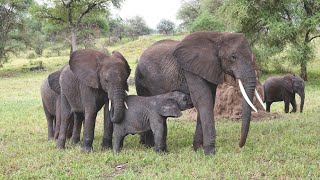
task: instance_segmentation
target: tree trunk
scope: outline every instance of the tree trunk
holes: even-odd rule
[[[300,65],[300,76],[304,81],[308,81],[307,74],[307,66],[306,62],[301,62]]]
[[[70,52],[71,50],[70,54],[75,51],[77,50],[77,37],[76,33],[77,35],[77,31],[76,27],[72,26],[71,29],[71,48]]]

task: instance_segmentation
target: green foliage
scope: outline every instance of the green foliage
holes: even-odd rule
[[[163,19],[158,23],[157,28],[158,32],[162,33],[163,35],[163,33],[168,35],[169,33],[173,33],[175,28],[175,24],[171,21],[166,19]]]
[[[279,4],[277,1],[254,1],[244,0],[238,1],[230,0],[224,7],[230,11],[226,11],[225,15],[230,17],[237,24],[240,31],[246,33],[253,43],[261,43],[266,45],[269,47],[276,47],[284,51],[287,46],[291,46],[291,51],[297,56],[292,56],[291,52],[288,56],[295,63],[299,63],[301,67],[301,74],[303,79],[307,80],[307,63],[311,60],[313,51],[310,42],[315,38],[320,37],[320,33],[318,29],[320,22],[320,1],[314,0],[307,1],[299,0],[286,0]]]
[[[121,3],[124,0],[86,0],[72,0],[66,1],[62,1],[44,1],[42,5],[38,5],[34,6],[33,10],[33,14],[40,18],[47,19],[55,26],[59,24],[61,28],[60,31],[63,31],[63,29],[67,29],[68,34],[67,37],[70,37],[71,51],[77,50],[77,44],[78,39],[83,43],[85,47],[95,46],[92,44],[93,32],[98,28],[102,33],[106,33],[108,29],[107,21],[103,18],[108,14],[108,8],[111,3],[115,7],[119,8]],[[80,36],[80,38],[76,37]]]
[[[151,30],[150,29],[147,25],[143,17],[137,16],[134,17],[129,19],[127,19],[126,24],[126,31],[127,35],[133,39],[137,38],[139,36],[150,34]]]
[[[110,42],[112,37],[113,39],[114,37],[115,41],[120,40],[120,42],[125,35],[125,31],[126,27],[125,28],[125,23],[121,17],[116,17],[114,18],[110,18],[109,21],[110,30],[109,37],[109,44]]]
[[[181,23],[182,28],[184,28],[189,29],[194,20],[199,16],[201,12],[200,5],[200,0],[184,0],[182,1],[181,2],[181,6],[177,13],[177,19],[179,19],[183,21],[183,23]]]
[[[23,34],[24,29],[23,18],[25,15],[28,8],[32,2],[31,0],[1,0],[0,3],[0,65],[1,65],[8,60],[8,56],[10,52],[16,54],[19,49],[22,48],[21,43],[23,39],[22,32]]]
[[[216,21],[214,16],[208,13],[203,13],[195,19],[195,20],[192,24],[190,30],[191,32],[200,31],[222,31],[224,30],[224,26],[222,22]]]

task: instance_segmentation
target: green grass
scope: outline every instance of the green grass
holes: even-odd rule
[[[177,119],[169,119],[168,124],[168,145],[169,153],[160,155],[149,149],[144,148],[138,141],[138,136],[128,136],[125,141],[123,150],[119,155],[115,155],[111,151],[101,152],[102,128],[103,116],[99,114],[95,131],[94,153],[87,154],[81,153],[80,146],[75,146],[67,143],[67,150],[56,150],[54,141],[47,141],[47,128],[39,91],[41,82],[49,73],[59,68],[68,61],[68,56],[48,58],[38,58],[33,61],[42,60],[48,71],[30,72],[27,68],[31,66],[28,59],[14,59],[0,70],[0,179],[107,179],[111,178],[122,179],[247,179],[318,179],[320,175],[320,87],[320,67],[319,58],[309,66],[310,79],[306,84],[306,100],[304,113],[288,114],[283,113],[284,103],[274,103],[271,110],[279,113],[282,117],[278,119],[256,121],[252,121],[247,143],[244,148],[238,148],[238,143],[240,131],[240,122],[226,119],[216,121],[217,137],[217,153],[213,156],[205,156],[202,151],[194,152],[192,148],[192,140],[196,123],[185,116]],[[159,36],[148,36],[136,41],[110,48],[117,49],[123,53],[129,61],[130,65],[134,65],[137,58],[146,47],[155,41],[167,37]],[[134,94],[134,87],[130,87],[130,94]],[[263,79],[270,75],[263,75]]]

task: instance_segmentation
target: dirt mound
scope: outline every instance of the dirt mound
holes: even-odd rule
[[[231,77],[226,77],[224,83],[218,86],[216,94],[216,99],[214,111],[215,119],[220,119],[224,118],[233,119],[241,119],[242,108],[242,104],[243,98],[238,85]],[[276,113],[271,113],[265,112],[263,108],[256,98],[254,96],[253,103],[256,108],[257,108],[258,112],[252,112],[252,119],[256,120],[267,119],[273,119],[281,117]],[[191,109],[186,112],[186,114],[190,119],[196,120],[197,113],[195,109]],[[264,98],[263,91],[263,87],[258,80],[256,88],[261,98]]]

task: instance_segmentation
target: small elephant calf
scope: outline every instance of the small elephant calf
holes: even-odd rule
[[[114,141],[113,148],[114,152],[119,152],[123,145],[123,141],[126,135],[131,134],[143,133],[151,129],[154,135],[155,147],[156,152],[163,152],[167,150],[166,140],[167,132],[167,126],[166,121],[167,117],[179,117],[183,114],[180,112],[191,107],[192,107],[191,99],[189,95],[176,91],[160,95],[147,97],[144,97],[133,95],[127,97],[128,110],[126,110],[124,118],[121,123],[114,123]]]
[[[59,78],[62,70],[63,68],[59,70],[52,73],[46,78],[42,81],[40,92],[41,90],[41,96],[44,110],[47,121],[48,131],[48,140],[57,139],[59,135],[60,126],[61,122],[61,114],[60,108],[61,102]],[[68,128],[68,138],[70,138],[72,134],[73,126],[73,122],[71,122]]]

